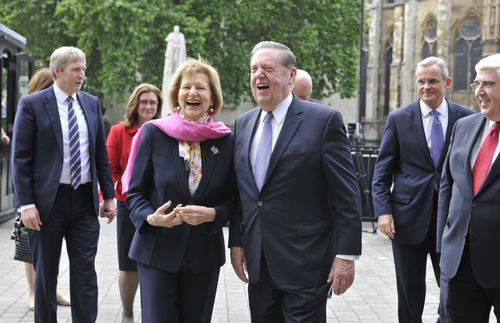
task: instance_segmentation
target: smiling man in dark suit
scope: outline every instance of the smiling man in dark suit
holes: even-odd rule
[[[474,66],[477,73],[475,80],[472,84],[481,113],[459,120],[456,124],[451,138],[450,149],[444,165],[439,200],[438,225],[438,241],[441,252],[441,259],[440,263],[443,274],[450,278],[447,308],[452,323],[464,323],[469,322],[488,323],[492,305],[497,319],[500,319],[500,164],[498,156],[500,149],[499,140],[500,118],[500,53],[482,59]]]
[[[347,138],[340,113],[325,105],[302,101],[291,93],[296,73],[296,58],[287,46],[265,40],[254,47],[251,59],[251,89],[258,106],[240,116],[235,122],[235,146],[234,159],[240,196],[242,213],[230,217],[230,236],[231,258],[234,270],[242,281],[247,282],[245,267],[248,271],[249,283],[248,291],[252,322],[326,322],[326,301],[329,288],[333,283],[333,292],[338,295],[346,291],[354,281],[354,259],[361,254],[361,223],[360,196]]]
[[[95,322],[97,314],[97,280],[94,263],[96,254],[100,227],[97,215],[108,217],[108,224],[115,217],[114,194],[112,180],[108,162],[100,103],[96,97],[80,91],[85,78],[85,55],[80,49],[72,47],[62,47],[55,50],[51,57],[50,66],[54,79],[54,85],[45,90],[23,97],[18,104],[13,133],[13,180],[17,205],[21,208],[21,219],[29,231],[35,271],[35,322],[57,322],[56,288],[59,262],[63,237],[66,241],[70,265],[70,285],[72,322]],[[100,212],[98,202],[98,183],[101,189],[104,201]]]
[[[436,280],[444,292],[447,282],[440,283],[439,255],[436,251],[436,219],[439,184],[442,166],[446,153],[453,125],[460,118],[473,113],[471,110],[445,99],[445,90],[451,86],[452,79],[449,75],[446,61],[436,57],[428,57],[417,64],[415,75],[418,92],[420,99],[389,114],[375,168],[373,182],[373,201],[375,214],[378,218],[379,229],[391,239],[396,274],[398,298],[398,315],[400,323],[421,322],[426,290],[425,282],[427,255],[430,255]],[[447,322],[443,301],[441,298],[440,315],[441,323]]]

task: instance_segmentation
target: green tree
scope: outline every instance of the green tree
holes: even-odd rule
[[[36,66],[41,67],[48,66],[51,52],[56,48],[65,44],[72,45],[76,45],[76,37],[68,36],[65,32],[65,25],[60,22],[60,18],[55,14],[58,2],[51,0],[20,0],[16,1],[0,0],[0,22],[20,34],[27,38],[27,43],[26,52],[35,60]]]
[[[311,73],[314,83],[314,96],[320,98],[336,92],[345,97],[352,96],[356,89],[357,54],[359,21],[359,0],[244,0],[137,0],[133,1],[117,0],[21,0],[15,1],[1,0],[0,21],[29,39],[26,51],[34,58],[38,66],[47,65],[50,54],[55,48],[64,45],[74,45],[83,49],[87,56],[88,91],[100,94],[123,93],[143,80],[161,87],[166,43],[165,38],[175,25],[179,25],[186,38],[188,57],[204,57],[219,70],[226,104],[233,105],[251,98],[249,87],[249,61],[251,48],[260,40],[274,40],[288,45],[296,55],[299,67]]]
[[[232,5],[228,5],[226,0],[212,0],[209,5],[204,5],[205,0],[193,0],[192,11],[196,17],[208,16],[212,18],[204,48],[206,54],[220,71],[226,101],[235,102],[249,98],[249,66],[250,52],[255,44],[263,40],[271,40],[281,42],[289,46],[296,55],[299,67],[306,70],[313,76],[314,88],[314,96],[320,98],[339,92],[342,97],[351,97],[356,89],[356,81],[359,20],[359,0],[310,0],[306,1],[292,0],[268,0],[232,1]]]
[[[48,66],[51,52],[56,48],[65,45],[79,46],[87,55],[87,76],[86,89],[103,97],[105,94],[122,93],[139,82],[146,81],[161,87],[165,46],[165,34],[172,30],[173,23],[189,23],[190,40],[197,43],[191,47],[200,53],[203,43],[203,25],[197,22],[196,18],[187,16],[181,11],[186,9],[181,5],[176,6],[166,1],[137,1],[89,0],[85,1],[73,0],[52,1],[48,0],[22,0],[18,2],[11,1],[1,6],[5,8],[0,15],[0,21],[24,36],[28,39],[26,50],[34,59],[36,66]]]

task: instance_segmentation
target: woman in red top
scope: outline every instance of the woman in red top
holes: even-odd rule
[[[128,210],[125,203],[126,198],[126,194],[122,192],[122,187],[121,178],[126,168],[130,152],[132,140],[138,129],[146,122],[160,117],[162,108],[162,93],[158,88],[150,84],[144,83],[137,86],[129,99],[124,121],[111,127],[107,142],[107,147],[109,162],[115,187],[115,197],[117,200],[117,208],[118,212],[117,221],[117,238],[119,270],[119,288],[123,308],[122,315],[123,322],[133,322],[133,304],[139,281],[136,262],[132,260],[128,257],[131,242],[134,235],[135,229],[130,219]]]

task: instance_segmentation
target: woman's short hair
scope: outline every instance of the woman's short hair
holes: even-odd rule
[[[37,70],[28,83],[27,87],[28,89],[28,93],[34,93],[42,90],[47,88],[53,84],[53,79],[51,70],[48,68],[42,68],[38,70]]]
[[[137,124],[139,120],[138,114],[139,100],[141,95],[145,93],[153,93],[157,96],[158,100],[157,111],[153,119],[157,119],[161,116],[163,100],[161,90],[155,86],[151,84],[147,83],[142,83],[137,86],[133,91],[129,98],[123,124],[124,124],[126,128],[130,128]]]
[[[52,53],[50,60],[50,69],[55,78],[55,69],[58,68],[63,71],[67,64],[73,61],[86,63],[85,54],[79,48],[67,46],[62,47],[58,48]]]
[[[198,73],[202,73],[208,77],[213,103],[211,107],[214,111],[210,115],[216,115],[222,110],[223,99],[219,75],[216,69],[207,62],[201,59],[189,59],[181,65],[176,71],[170,86],[168,98],[171,111],[174,111],[178,105],[178,95],[183,77],[187,75],[192,75]]]

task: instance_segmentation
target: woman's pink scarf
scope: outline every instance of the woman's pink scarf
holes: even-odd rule
[[[188,121],[181,117],[179,112],[175,112],[170,115],[160,119],[152,120],[144,124],[138,131],[134,137],[132,142],[131,149],[126,169],[121,179],[122,183],[122,191],[123,193],[127,192],[131,176],[133,166],[138,146],[143,130],[145,124],[150,123],[154,125],[167,135],[179,141],[200,142],[210,139],[217,139],[229,135],[232,131],[222,122],[215,122],[211,116],[206,124],[201,124]]]

